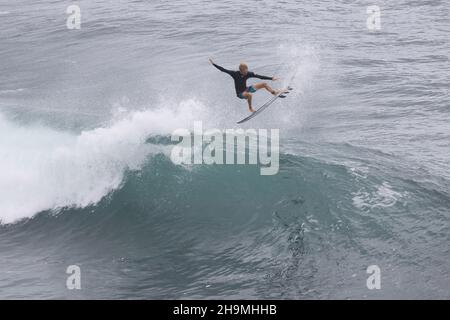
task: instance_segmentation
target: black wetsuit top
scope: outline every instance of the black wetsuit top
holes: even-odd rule
[[[236,71],[228,70],[222,67],[215,64],[212,64],[219,70],[228,74],[233,78],[235,86],[236,93],[238,96],[247,89],[246,81],[250,78],[258,78],[264,80],[272,80],[272,77],[263,76],[256,74],[252,72],[248,72],[245,76],[240,73],[240,71]]]

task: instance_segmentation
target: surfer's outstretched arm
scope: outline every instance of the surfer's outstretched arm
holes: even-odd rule
[[[274,78],[275,77],[270,77],[256,74],[252,72],[250,73],[249,71],[249,78],[257,78],[263,80],[273,80]]]
[[[248,77],[251,78],[257,78],[263,80],[270,80],[274,81],[278,80],[278,78],[274,76],[275,77],[270,77],[256,74],[252,72],[249,72]]]
[[[228,70],[216,64],[211,60],[213,59],[209,59],[210,63],[219,70],[223,72],[231,75],[234,72],[230,70]]]

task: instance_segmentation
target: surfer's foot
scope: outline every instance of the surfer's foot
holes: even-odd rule
[[[272,94],[274,95],[278,95],[284,93],[285,93],[289,90],[286,88],[285,89],[275,90],[274,90]]]
[[[257,111],[251,107],[249,107],[249,111],[253,113],[253,112]]]

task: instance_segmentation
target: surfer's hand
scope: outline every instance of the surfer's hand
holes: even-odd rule
[[[272,81],[276,81],[280,79],[280,78],[274,76],[273,78],[272,76]]]

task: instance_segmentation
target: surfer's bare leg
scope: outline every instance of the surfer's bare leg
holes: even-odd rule
[[[267,83],[263,82],[264,83],[259,83],[252,86],[257,90],[261,89],[265,89],[272,94],[275,95],[279,93],[279,91],[275,90],[268,85]]]
[[[254,112],[257,111],[253,109],[252,104],[252,96],[253,96],[252,94],[248,92],[244,92],[242,95],[247,99],[250,112]]]

